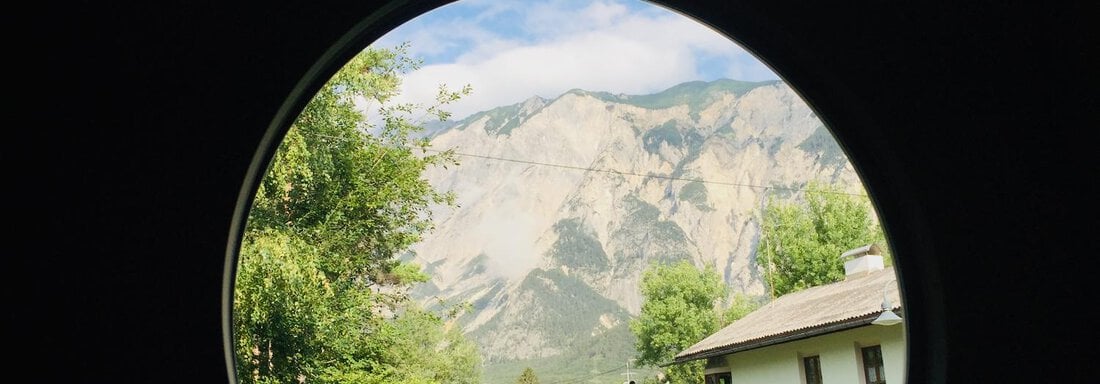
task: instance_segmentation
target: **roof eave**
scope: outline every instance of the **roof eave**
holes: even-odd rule
[[[774,335],[745,342],[718,347],[675,358],[672,362],[661,365],[663,367],[717,356],[730,354],[808,338],[851,329],[869,325],[881,313],[877,312],[841,321]]]

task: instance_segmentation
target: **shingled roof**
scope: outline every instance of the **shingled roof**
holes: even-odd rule
[[[882,311],[884,291],[894,310],[900,309],[900,298],[895,274],[892,266],[880,270],[850,275],[843,281],[811,288],[788,294],[778,298],[686,349],[674,357],[673,364],[758,348],[870,324]]]

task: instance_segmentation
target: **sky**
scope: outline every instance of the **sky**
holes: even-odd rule
[[[751,81],[779,79],[774,72],[734,42],[692,19],[662,7],[637,0],[561,1],[535,0],[462,0],[433,10],[400,26],[373,43],[373,47],[390,48],[407,42],[409,56],[424,60],[421,68],[405,75],[398,102],[430,103],[441,85],[456,90],[469,83],[473,92],[445,109],[453,113],[452,120],[458,120],[480,111],[521,102],[535,95],[552,99],[571,89],[630,94],[651,94],[686,81],[709,81],[721,78]]]

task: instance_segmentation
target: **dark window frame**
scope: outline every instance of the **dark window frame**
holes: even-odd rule
[[[862,375],[866,384],[886,384],[884,364],[882,356],[881,345],[873,345],[860,348],[860,355],[862,371]]]
[[[823,382],[820,363],[820,355],[812,355],[810,356],[803,356],[802,359],[803,379],[805,384],[822,384]]]
[[[720,372],[708,374],[704,374],[704,384],[731,384],[732,380],[732,375],[730,371]]]

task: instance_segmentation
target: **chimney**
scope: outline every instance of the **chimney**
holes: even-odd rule
[[[878,247],[872,243],[868,245],[852,249],[843,253],[840,257],[844,261],[845,278],[857,277],[872,272],[884,269],[884,260]]]

